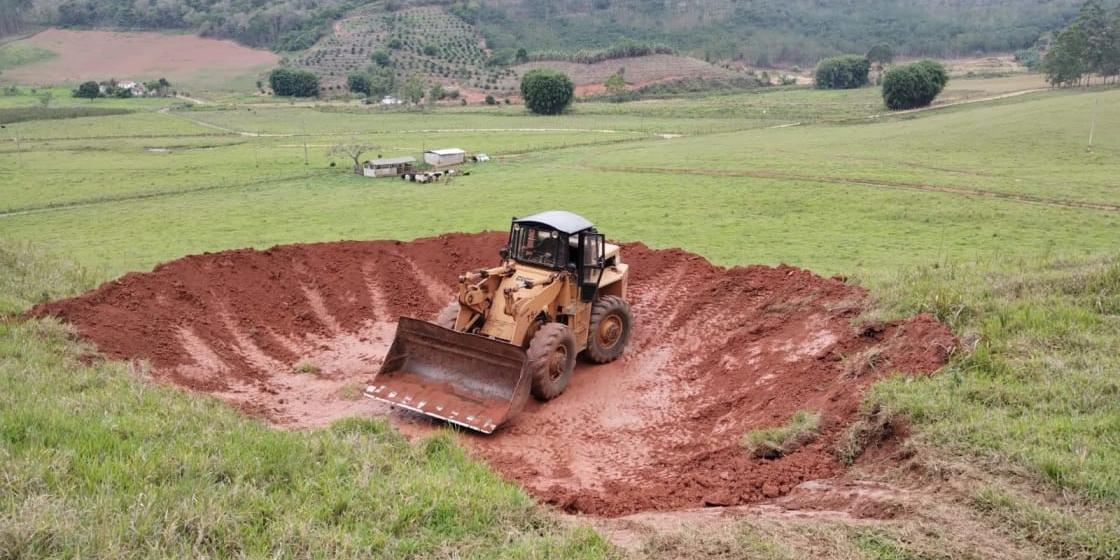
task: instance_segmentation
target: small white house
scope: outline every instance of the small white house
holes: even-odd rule
[[[363,166],[363,175],[367,177],[387,177],[398,176],[412,170],[413,165],[416,161],[415,157],[405,156],[406,157],[389,158],[370,160],[366,161]]]
[[[425,163],[437,168],[459,165],[465,162],[466,154],[464,150],[456,148],[449,148],[447,149],[435,149],[426,151],[424,155]]]

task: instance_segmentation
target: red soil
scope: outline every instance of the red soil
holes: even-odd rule
[[[608,515],[696,506],[752,503],[784,495],[801,482],[837,475],[842,469],[830,450],[855,414],[863,391],[872,381],[890,373],[928,374],[942,366],[956,342],[949,330],[926,315],[857,331],[851,320],[862,311],[867,291],[796,268],[756,266],[724,269],[682,250],[652,250],[641,244],[627,244],[623,253],[632,270],[630,297],[637,323],[624,359],[605,366],[580,364],[566,393],[548,403],[531,402],[520,416],[490,437],[465,433],[462,441],[475,454],[543,500],[567,510]],[[386,408],[356,397],[380,366],[399,314],[431,319],[452,296],[451,285],[462,270],[494,263],[505,234],[455,234],[405,243],[384,241],[281,246],[264,251],[242,250],[191,256],[158,266],[151,273],[132,273],[82,296],[36,307],[32,315],[60,315],[111,359],[149,360],[154,379],[217,395],[276,424],[295,427],[318,426],[347,415],[389,414]],[[822,412],[820,437],[794,452],[776,460],[750,459],[738,442],[751,429],[780,425],[801,408]],[[426,433],[440,424],[403,411],[389,416],[406,433]],[[315,372],[298,373],[300,363],[313,364]]]
[[[222,85],[225,81],[275,65],[280,57],[274,53],[246,47],[231,41],[200,37],[192,35],[149,32],[124,32],[69,30],[50,28],[27,39],[22,42],[55,52],[58,56],[46,61],[4,71],[5,77],[22,83],[49,84],[116,78],[120,80],[148,80],[166,76],[177,88]]]

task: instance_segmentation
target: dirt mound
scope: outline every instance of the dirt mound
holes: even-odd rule
[[[623,250],[632,272],[630,297],[637,323],[625,358],[608,366],[580,365],[567,392],[549,403],[531,402],[521,416],[491,437],[465,434],[463,441],[474,453],[542,499],[567,510],[610,515],[704,505],[744,504],[784,495],[801,482],[832,476],[842,470],[831,449],[856,411],[864,387],[892,371],[924,375],[943,365],[956,339],[928,315],[857,331],[851,324],[866,300],[866,290],[789,266],[718,268],[695,254],[629,244]],[[389,414],[388,409],[359,397],[387,350],[398,314],[431,319],[453,295],[451,286],[462,269],[494,264],[504,233],[454,234],[404,243],[380,241],[281,246],[264,251],[242,250],[192,256],[158,266],[151,273],[132,273],[82,296],[37,307],[32,314],[63,316],[110,358],[149,361],[153,378],[217,395],[280,426],[317,426],[351,414]],[[782,425],[799,409],[821,412],[819,438],[776,460],[752,459],[738,443],[749,430]],[[411,433],[427,432],[439,424],[399,411],[390,416],[397,426]]]

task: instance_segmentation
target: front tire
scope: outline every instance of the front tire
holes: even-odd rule
[[[547,323],[539,328],[531,341],[527,354],[526,366],[532,378],[532,394],[539,400],[547,401],[559,396],[566,388],[570,381],[577,356],[574,337],[567,326],[559,323]]]
[[[619,296],[602,296],[593,305],[589,325],[587,348],[584,353],[587,359],[595,363],[602,364],[612,362],[619,358],[624,351],[631,333],[632,317],[628,302]]]

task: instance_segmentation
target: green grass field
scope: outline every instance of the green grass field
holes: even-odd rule
[[[614,239],[692,250],[722,265],[787,263],[856,278],[878,296],[882,317],[928,311],[952,325],[969,347],[938,377],[879,384],[868,402],[911,418],[916,441],[955,463],[989,465],[969,507],[998,530],[1052,558],[1120,558],[1119,410],[1116,355],[1120,355],[1120,180],[1120,90],[1054,91],[878,119],[877,91],[837,92],[801,90],[617,104],[578,104],[570,115],[537,119],[517,107],[384,111],[353,106],[216,105],[161,112],[155,104],[133,114],[11,124],[0,149],[0,312],[10,313],[185,254],[239,247],[337,239],[412,238],[445,232],[503,229],[511,216],[560,206],[587,215]],[[0,460],[10,467],[0,485],[0,556],[351,555],[441,557],[460,549],[465,557],[597,557],[615,553],[587,529],[564,529],[528,498],[464,456],[446,437],[409,445],[378,423],[359,419],[310,433],[274,432],[209,400],[137,382],[122,364],[74,361],[84,350],[53,322],[1,323]],[[375,144],[387,157],[452,145],[498,157],[447,183],[427,185],[355,177],[343,159],[327,157],[328,146],[349,140]],[[847,558],[926,558],[889,533],[845,532]],[[782,557],[791,542],[769,533],[752,557]],[[954,84],[965,98],[999,89],[983,79]],[[1093,148],[1086,145],[1094,109],[1097,121]]]

